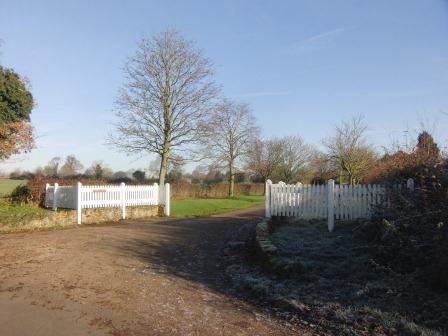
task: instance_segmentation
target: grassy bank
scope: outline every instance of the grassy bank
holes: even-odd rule
[[[26,183],[26,180],[16,180],[12,179],[0,178],[0,197],[2,197],[10,195],[13,190],[18,186]]]
[[[6,200],[0,200],[0,232],[4,231],[8,231],[18,229],[21,225],[30,221],[38,219],[42,219],[49,215],[51,211],[49,210],[37,207],[25,205],[20,205],[12,203]]]
[[[192,217],[203,216],[235,210],[247,208],[253,206],[264,204],[264,196],[238,196],[233,198],[219,198],[199,199],[177,200],[173,200],[171,203],[171,213],[173,217]]]
[[[271,301],[273,307],[290,319],[295,319],[300,323],[315,326],[317,335],[418,335],[425,336],[446,335],[448,331],[448,294],[431,291],[415,278],[415,274],[398,273],[385,266],[377,259],[374,248],[354,234],[359,228],[359,223],[337,223],[334,233],[329,233],[325,221],[290,220],[286,221],[278,220],[276,228],[269,238],[278,251],[278,265],[292,272],[284,276],[274,269],[271,273],[261,272],[257,268],[239,273],[233,269],[231,273],[238,285],[249,290],[250,294],[258,299]]]

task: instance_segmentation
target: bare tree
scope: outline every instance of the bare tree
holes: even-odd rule
[[[335,134],[323,141],[327,148],[328,156],[339,169],[347,174],[350,184],[355,184],[359,182],[372,166],[376,159],[376,154],[372,147],[366,142],[365,135],[367,129],[361,116],[355,116],[335,128]]]
[[[211,78],[213,71],[211,64],[193,44],[185,40],[177,31],[167,30],[157,35],[150,40],[143,40],[138,46],[136,54],[129,60],[124,69],[126,77],[126,82],[123,86],[116,101],[117,116],[119,120],[115,126],[116,132],[108,137],[108,143],[130,154],[155,153],[160,157],[159,180],[160,185],[164,184],[170,160],[173,152],[183,150],[198,140],[198,125],[211,109],[213,101],[217,93],[216,87]]]
[[[64,177],[70,177],[75,176],[79,174],[83,168],[83,166],[79,160],[73,155],[68,155],[70,156],[67,156],[64,164],[61,168],[60,171],[60,175]]]
[[[282,148],[280,142],[272,139],[263,140],[259,139],[255,139],[251,144],[248,152],[247,159],[246,168],[251,172],[262,178],[264,182],[272,178],[275,172],[278,168],[281,162],[281,158]]]
[[[106,166],[103,162],[103,161],[98,160],[100,161],[94,161],[88,169],[86,169],[85,174],[86,175],[97,179],[108,178],[112,177],[113,173],[111,169]]]
[[[280,150],[280,161],[275,171],[277,177],[284,182],[289,183],[297,181],[300,179],[300,175],[303,174],[305,169],[310,162],[313,151],[312,147],[305,143],[303,139],[299,136],[285,136],[287,137],[273,139],[272,141],[277,144],[277,146]]]
[[[313,183],[324,183],[328,180],[334,178],[338,175],[338,168],[325,152],[324,153],[316,149],[312,154],[310,162],[310,168],[312,172],[313,176]]]
[[[59,167],[61,163],[62,160],[61,157],[53,157],[44,168],[43,171],[43,173],[47,176],[53,177],[57,177],[59,172]]]
[[[237,165],[242,157],[248,153],[249,146],[251,142],[257,136],[259,131],[251,111],[247,104],[239,103],[224,99],[214,111],[208,120],[204,128],[205,141],[204,142],[208,156],[214,159],[217,165],[225,165],[229,172],[229,197],[234,196],[234,190],[235,176]]]

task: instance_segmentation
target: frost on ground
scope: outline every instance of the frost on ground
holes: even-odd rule
[[[225,250],[227,269],[227,273],[233,280],[235,294],[240,293],[294,325],[309,328],[322,335],[445,335],[448,331],[448,295],[434,292],[422,286],[413,274],[400,274],[375,262],[374,248],[353,235],[359,223],[338,223],[335,232],[329,233],[326,228],[326,223],[319,221],[296,221],[285,222],[277,227],[270,237],[279,250],[282,260],[300,260],[302,272],[293,276],[283,277],[265,272],[255,258],[252,227],[245,227],[235,234],[234,240]],[[244,244],[241,237],[246,237]]]

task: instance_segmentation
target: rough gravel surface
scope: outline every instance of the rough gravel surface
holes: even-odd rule
[[[250,232],[240,227],[253,227],[263,214],[261,207],[205,218],[161,220],[81,227],[67,230],[0,235],[0,335],[178,335],[306,335],[314,333],[306,329],[298,330],[284,320],[270,313],[269,309],[255,306],[234,290],[225,265],[232,256],[226,255],[226,248],[237,232]]]

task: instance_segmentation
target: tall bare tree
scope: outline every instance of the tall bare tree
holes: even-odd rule
[[[372,166],[376,159],[376,155],[374,149],[367,143],[365,135],[367,128],[361,116],[356,116],[336,127],[334,135],[324,140],[324,144],[327,148],[328,156],[341,171],[347,174],[350,184],[354,184],[358,183]]]
[[[313,176],[313,183],[324,183],[328,180],[334,178],[338,175],[338,168],[339,167],[335,166],[333,159],[332,161],[327,154],[318,150],[315,150],[312,155],[310,162],[310,166]]]
[[[275,171],[276,177],[284,182],[289,183],[298,181],[310,161],[313,151],[312,147],[304,142],[304,140],[299,136],[287,136],[271,140],[274,141],[280,149],[280,161]]]
[[[251,172],[260,177],[265,181],[272,178],[275,172],[278,168],[281,162],[281,156],[282,150],[281,143],[273,139],[268,139],[264,140],[260,139],[255,139],[250,145],[250,149],[247,156],[246,168]]]
[[[43,171],[46,176],[53,177],[57,177],[59,172],[59,167],[62,161],[62,158],[60,157],[53,157],[44,168]]]
[[[128,153],[140,155],[144,152],[155,153],[160,157],[159,184],[164,184],[171,156],[175,151],[184,150],[190,145],[198,140],[198,125],[211,109],[213,101],[217,93],[217,89],[211,78],[213,74],[211,63],[195,46],[192,42],[186,41],[177,31],[167,30],[155,36],[150,40],[144,39],[138,46],[136,54],[127,63],[124,69],[126,81],[122,88],[116,101],[116,114],[119,120],[115,125],[115,133],[108,136],[108,143]]]
[[[240,159],[248,153],[249,145],[258,134],[259,130],[256,124],[255,119],[248,105],[224,99],[210,116],[204,128],[205,132],[205,145],[207,154],[216,161],[217,164],[225,164],[229,172],[229,197],[234,196],[234,191],[235,175]]]
[[[82,163],[72,154],[73,155],[69,155],[66,157],[64,165],[60,168],[60,170],[59,174],[63,177],[72,177],[77,175],[80,174],[83,167]]]

